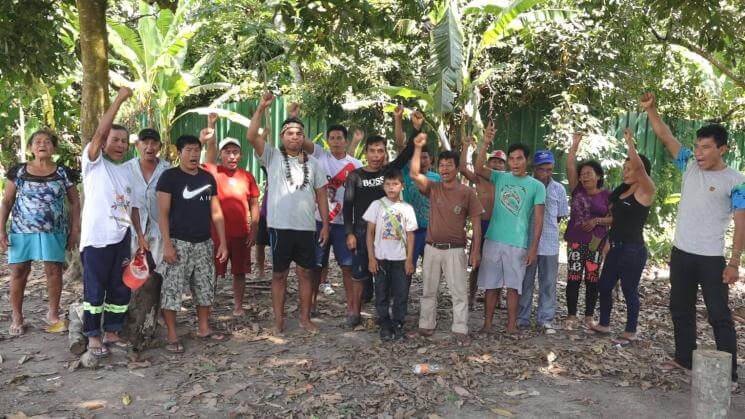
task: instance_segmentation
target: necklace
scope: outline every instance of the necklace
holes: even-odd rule
[[[283,145],[280,148],[283,157],[285,176],[287,181],[291,187],[295,185],[295,190],[304,189],[309,185],[309,171],[307,163],[307,156],[304,150],[301,150],[301,161],[303,172],[303,180],[302,185],[296,186],[293,179],[289,163],[289,157]]]

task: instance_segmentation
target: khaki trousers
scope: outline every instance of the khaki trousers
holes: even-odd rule
[[[423,290],[420,302],[420,312],[419,327],[423,329],[434,329],[436,325],[437,300],[439,285],[443,274],[450,292],[453,305],[453,317],[452,332],[468,334],[468,280],[466,268],[467,264],[465,249],[461,248],[442,250],[427,244],[424,251],[423,266]]]

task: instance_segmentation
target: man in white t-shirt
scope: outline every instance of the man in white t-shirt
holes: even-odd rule
[[[414,232],[417,228],[416,216],[412,206],[402,201],[401,195],[403,188],[403,175],[401,170],[390,168],[384,173],[384,189],[386,196],[372,202],[362,217],[368,224],[366,235],[366,243],[368,251],[368,269],[374,276],[376,306],[381,340],[401,339],[405,336],[403,325],[405,320],[411,276],[414,271],[413,259],[415,239]],[[392,299],[392,317],[388,310]]]
[[[274,100],[274,96],[267,91],[262,97],[253,115],[246,135],[256,154],[266,168],[268,176],[267,222],[272,250],[273,267],[272,286],[272,298],[275,332],[282,333],[284,329],[284,311],[287,277],[291,263],[295,262],[299,282],[300,312],[300,326],[313,333],[319,332],[318,326],[311,321],[310,314],[312,294],[312,280],[309,272],[314,266],[315,247],[314,243],[317,239],[322,246],[327,242],[329,229],[328,220],[328,203],[326,189],[326,174],[316,159],[302,150],[305,137],[303,122],[295,118],[288,118],[283,122],[279,135],[282,143],[279,149],[265,142],[258,132],[264,113]],[[315,218],[316,206],[322,218],[322,228],[317,235]]]
[[[325,282],[327,273],[331,248],[333,247],[335,258],[342,271],[343,281],[348,301],[351,297],[351,287],[353,254],[347,247],[343,216],[344,187],[348,174],[355,169],[362,167],[361,162],[347,153],[347,129],[342,125],[331,125],[327,130],[327,136],[328,150],[306,138],[302,148],[309,154],[316,159],[321,168],[326,172],[329,218],[329,239],[323,246],[316,241],[315,258],[315,267],[311,271],[313,282],[313,305],[315,309],[317,292],[321,283]],[[320,212],[316,211],[316,230],[319,234],[322,226]],[[355,132],[355,136],[363,136],[361,132]]]
[[[131,292],[122,282],[123,265],[130,259],[130,215],[132,206],[137,206],[129,180],[129,171],[125,165],[120,164],[129,146],[129,135],[126,128],[113,122],[120,107],[132,94],[131,90],[123,87],[103,116],[89,144],[84,148],[82,156],[82,174],[85,200],[82,215],[82,224],[80,248],[83,267],[84,312],[83,321],[83,331],[89,340],[89,352],[96,357],[104,357],[110,354],[105,344],[118,342],[126,315]],[[103,316],[103,334],[100,328]]]
[[[675,337],[675,358],[662,364],[663,369],[692,368],[692,354],[696,347],[696,303],[699,284],[702,291],[709,321],[714,333],[717,349],[732,354],[732,381],[737,382],[737,339],[728,299],[729,285],[738,281],[741,255],[745,246],[745,175],[727,166],[724,156],[728,149],[726,128],[717,124],[706,125],[697,131],[694,152],[683,146],[674,136],[657,111],[655,94],[645,93],[639,102],[646,112],[655,133],[673,158],[676,165],[684,174],[670,265],[670,307]],[[725,262],[725,234],[734,215],[735,223],[734,237],[730,260]]]

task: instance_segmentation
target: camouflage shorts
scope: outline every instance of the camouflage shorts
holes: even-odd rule
[[[215,288],[215,271],[213,259],[213,244],[212,240],[194,243],[175,239],[171,239],[179,259],[174,264],[162,263],[155,269],[163,278],[161,292],[161,309],[177,311],[181,309],[182,295],[187,284],[190,288],[192,296],[198,306],[211,306],[214,300]]]

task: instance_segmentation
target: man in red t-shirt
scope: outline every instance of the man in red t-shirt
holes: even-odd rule
[[[199,139],[207,143],[207,152],[203,168],[215,177],[217,185],[218,197],[224,216],[228,255],[228,259],[223,262],[215,261],[217,277],[224,277],[227,272],[227,262],[230,260],[233,277],[234,305],[233,316],[244,316],[243,301],[246,276],[251,270],[251,248],[255,242],[258,230],[259,212],[258,198],[259,190],[254,177],[251,173],[238,167],[242,157],[241,143],[235,138],[225,137],[220,142],[219,147],[215,147],[215,124],[217,120],[217,114],[209,114],[208,119],[208,128],[203,129]],[[221,162],[218,166],[215,162],[218,148]],[[217,246],[219,241],[213,228],[213,240]]]

